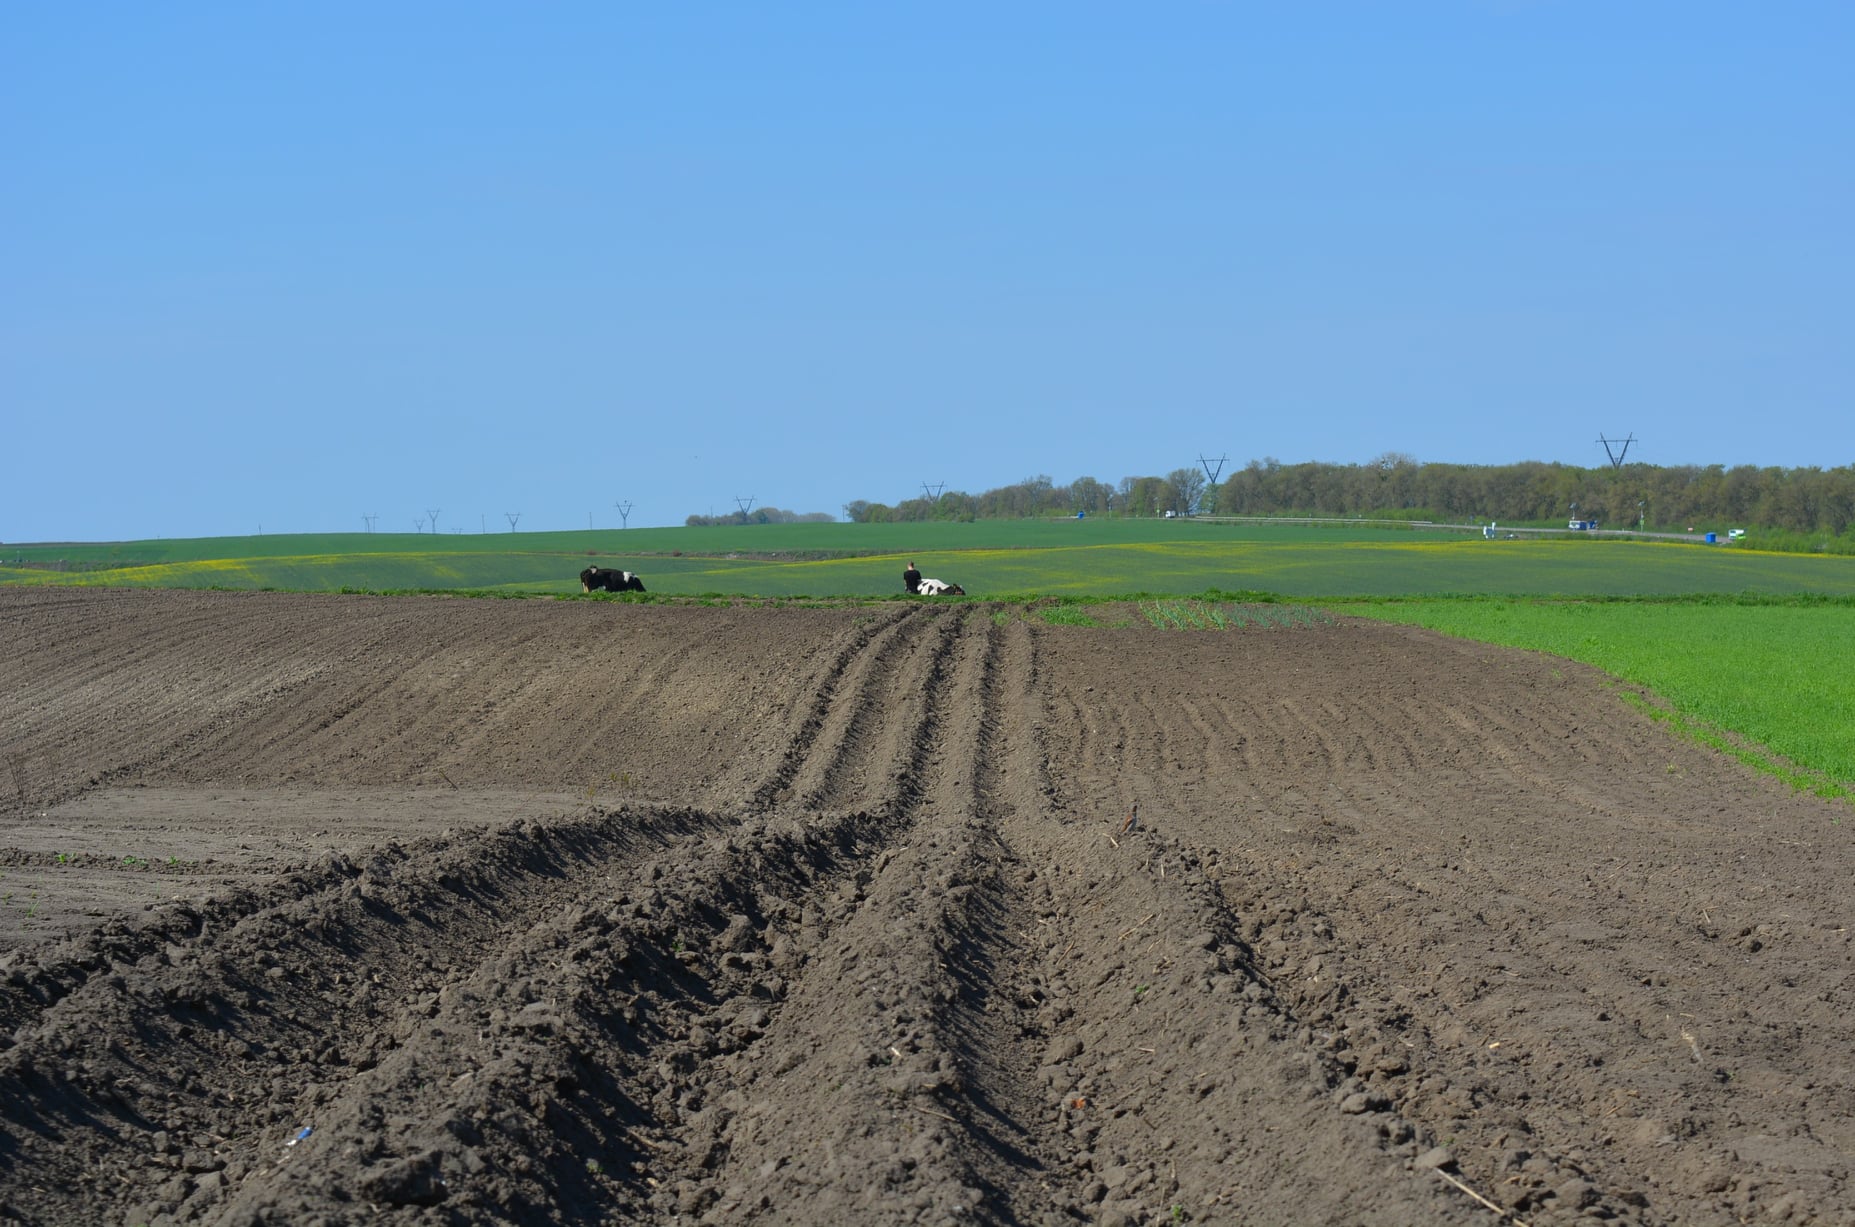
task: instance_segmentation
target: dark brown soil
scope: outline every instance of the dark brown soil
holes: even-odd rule
[[[1045,626],[988,606],[768,609],[261,594],[0,590],[0,1222],[73,1224],[856,1223],[1855,1223],[1855,1056],[1851,1056],[1848,807],[1796,795],[1652,724],[1601,674],[1565,662],[1369,623],[1192,633]]]

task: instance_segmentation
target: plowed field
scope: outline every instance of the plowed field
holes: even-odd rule
[[[1597,673],[1563,662],[1366,622],[1198,633],[1042,626],[982,606],[768,609],[266,594],[0,590],[0,1223],[1496,1223],[1855,1223],[1855,1061],[1847,808],[1799,796],[1661,731]]]

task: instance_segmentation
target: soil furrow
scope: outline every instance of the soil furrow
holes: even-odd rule
[[[1646,1221],[1724,1222],[1758,1204],[1827,1204],[1841,1195],[1849,1081],[1800,1094],[1824,1066],[1798,1054],[1798,1038],[1834,1032],[1831,1005],[1851,982],[1845,932],[1822,906],[1823,888],[1792,882],[1775,891],[1768,864],[1777,850],[1806,882],[1821,881],[1823,816],[1745,775],[1729,786],[1712,756],[1668,742],[1587,672],[1550,659],[1501,656],[1488,671],[1533,687],[1539,754],[1503,706],[1428,683],[1494,653],[1474,645],[1436,645],[1449,662],[1414,664],[1384,650],[1426,648],[1402,633],[1351,655],[1309,655],[1321,638],[1296,635],[1276,673],[1245,676],[1244,703],[1228,706],[1231,737],[1262,743],[1250,769],[1226,783],[1269,799],[1258,812],[1238,804],[1225,824],[1196,804],[1177,777],[1156,777],[1142,812],[1196,845],[1224,850],[1236,912],[1268,921],[1253,938],[1297,1019],[1335,1038],[1345,1062],[1368,1050],[1353,1075],[1425,1136],[1449,1140],[1461,1173],[1532,1222],[1591,1212]],[[1368,675],[1373,684],[1354,701],[1415,754],[1330,760],[1313,776],[1295,760],[1306,732],[1275,733],[1264,720],[1275,692],[1341,694]],[[1112,704],[1129,743],[1138,743],[1154,708],[1097,675],[1091,702]],[[1734,824],[1781,810],[1800,824],[1797,853],[1750,843]],[[1758,957],[1776,933],[1808,962],[1779,977],[1756,969]],[[1785,1024],[1757,1026],[1745,1005],[1777,992]],[[1566,743],[1572,729],[1622,743],[1614,758]],[[1062,787],[1067,794],[1114,783],[1098,764]],[[1704,799],[1724,791],[1743,791],[1749,809]],[[1645,779],[1627,765],[1633,760],[1667,764]],[[1176,674],[1174,690],[1210,689]],[[1581,828],[1587,841],[1574,847],[1563,833]]]
[[[9,1118],[70,1129],[73,1090],[115,1105],[115,1116],[150,1139],[149,1180],[161,1184],[143,1209],[192,1221],[220,1205],[337,1204],[414,1168],[430,1176],[451,1164],[461,1205],[529,1206],[525,1221],[547,1221],[563,1207],[524,1185],[520,1148],[533,1145],[532,1125],[509,1126],[499,1143],[485,1142],[482,1111],[466,1120],[443,1086],[477,1105],[532,1097],[507,1080],[555,1069],[553,1083],[579,1151],[606,1175],[595,1184],[614,1205],[648,1202],[651,1188],[634,1171],[692,1098],[664,1092],[699,1082],[703,1062],[742,1043],[777,1010],[783,982],[772,961],[785,952],[760,937],[769,913],[805,912],[821,866],[861,861],[876,824],[859,817],[781,834],[690,815],[622,813],[595,821],[475,836],[459,845],[330,869],[327,885],[148,955],[71,995],[7,1051]],[[141,1052],[192,1048],[213,1053],[219,1064],[176,1086],[153,1081]],[[184,1193],[163,1148],[190,1137],[226,1175]],[[352,1146],[365,1156],[360,1184],[304,1175],[302,1157]],[[271,1151],[290,1122],[315,1123],[317,1144],[289,1155],[287,1172]],[[50,1171],[82,1150],[37,1151],[31,1139],[8,1135],[17,1159]],[[425,1184],[387,1189],[385,1201],[450,1200],[449,1177],[442,1197]],[[510,1146],[509,1170],[490,1171],[498,1145]]]
[[[1842,1057],[1855,956],[1841,901],[1855,864],[1840,806],[1793,794],[1707,749],[1673,740],[1600,675],[1563,661],[1364,623],[1192,633],[1048,625],[970,606],[751,608],[205,593],[0,591],[10,655],[0,694],[0,805],[0,1221],[30,1223],[870,1223],[1493,1222],[1453,1178],[1528,1224],[1808,1222],[1854,1225],[1855,1067]]]
[[[437,984],[451,960],[469,956],[498,925],[514,924],[573,865],[606,854],[613,837],[568,830],[537,842],[521,831],[477,837],[415,856],[388,849],[359,864],[340,858],[234,906],[158,919],[148,930],[79,944],[71,961],[90,973],[16,1030],[4,1055],[10,1120],[39,1122],[41,1128],[69,1128],[83,1116],[82,1100],[99,1099],[128,1126],[177,1135],[244,1137],[270,1120],[307,1077],[338,1083],[396,1046],[395,1033],[380,1022],[408,992]],[[35,1166],[49,1169],[86,1158],[81,1144],[30,1155]],[[192,1075],[163,1078],[159,1060],[196,1053]],[[689,827],[687,816],[671,816],[656,825],[668,829]],[[31,1148],[31,1137],[8,1131],[8,1145]],[[15,987],[36,996],[40,984],[16,979]],[[247,1107],[254,1079],[268,1090]]]
[[[827,722],[837,708],[839,688],[847,684],[855,691],[856,682],[845,683],[846,675],[855,667],[866,667],[871,649],[880,656],[890,644],[908,633],[910,614],[906,612],[886,619],[858,618],[847,635],[825,659],[825,664],[805,681],[803,701],[794,705],[795,718],[790,722],[781,751],[772,769],[753,790],[751,806],[761,811],[791,797],[795,778],[815,757],[820,738],[827,735]]]
[[[1167,791],[1135,791],[1111,776],[1099,786],[1073,790],[1072,820],[1055,826],[1035,805],[1011,811],[1002,829],[1017,855],[1035,868],[1023,874],[1032,945],[1025,999],[1036,1004],[1037,1023],[1026,1030],[1043,1045],[1033,1072],[1055,1112],[1052,1185],[1063,1210],[1107,1221],[1249,1221],[1294,1205],[1298,1222],[1469,1221],[1429,1177],[1404,1170],[1417,1131],[1385,1115],[1375,1098],[1355,1106],[1344,1074],[1261,970],[1262,959],[1243,937],[1243,920],[1218,892],[1199,851],[1164,832],[1173,814]],[[1018,720],[1027,733],[1006,757],[1026,780],[1017,795],[1044,791],[1042,764],[1069,733],[1057,715]],[[1331,1184],[1331,1169],[1373,1170],[1371,1196]],[[1142,702],[1120,735],[1136,741],[1159,708]],[[1195,721],[1197,754],[1208,754],[1229,736]],[[1035,678],[1047,671],[1033,660],[1017,663],[1014,673]],[[1038,692],[1029,689],[1017,706],[1034,712]],[[1075,710],[1051,695],[1053,714]],[[1190,755],[1184,743],[1172,741],[1171,752]]]
[[[967,1213],[984,1198],[961,1154],[957,1106],[967,1078],[938,1021],[940,1002],[951,992],[944,969],[949,934],[981,862],[972,811],[972,750],[956,717],[978,699],[986,643],[952,615],[935,618],[926,647],[904,654],[914,676],[877,689],[906,699],[906,717],[874,739],[878,764],[903,784],[881,817],[886,847],[828,903],[802,912],[794,947],[803,952],[804,968],[781,1011],[769,1023],[765,1044],[778,1059],[740,1069],[708,1153],[716,1170],[708,1185],[686,1180],[685,1197],[719,1221],[818,1222],[852,1213],[879,1222],[939,1221],[949,1213]],[[870,690],[859,684],[848,703],[855,707]]]
[[[688,1151],[690,1121],[702,1115],[724,1065],[757,1056],[757,1040],[781,1007],[785,981],[764,934],[773,917],[811,897],[863,855],[872,830],[866,820],[848,818],[826,827],[777,829],[755,822],[663,846],[529,912],[532,924],[415,1003],[414,1031],[393,1053],[326,1106],[318,1149],[327,1154],[353,1146],[369,1157],[360,1175],[310,1177],[276,1166],[232,1201],[232,1208],[332,1206],[359,1197],[399,1205],[440,1204],[451,1214],[491,1213],[516,1222],[551,1223],[567,1215],[598,1221],[632,1221],[651,1207],[673,1210],[679,1174],[701,1165]]]
[[[915,757],[910,749],[922,739],[932,708],[921,700],[922,691],[937,674],[953,625],[948,619],[919,613],[901,622],[847,669],[827,711],[823,715],[803,767],[789,781],[786,800],[802,809],[853,808],[896,811],[903,807],[914,784],[906,777]]]
[[[973,1182],[984,1194],[981,1211],[987,1222],[1049,1224],[1081,1221],[1089,1213],[1081,1199],[1063,1187],[1063,1178],[1081,1145],[1066,1133],[1065,1108],[1036,1072],[1048,1051],[1049,1036],[1039,1009],[1046,998],[1037,968],[1040,930],[1053,919],[1035,905],[1032,887],[1038,875],[1005,840],[1005,832],[1041,807],[1050,792],[1038,735],[1041,714],[1032,638],[1023,625],[989,631],[970,761],[975,807],[982,821],[986,853],[961,908],[950,919],[948,951],[942,966],[955,984],[941,1010],[940,1030],[949,1037],[967,1075],[963,1122]]]

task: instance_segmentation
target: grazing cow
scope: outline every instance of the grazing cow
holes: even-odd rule
[[[587,567],[579,575],[584,592],[606,591],[613,592],[646,592],[639,576],[631,572],[595,567]]]
[[[936,579],[924,578],[919,581],[916,591],[918,595],[927,596],[952,595],[966,595],[964,588],[956,584],[950,584]]]

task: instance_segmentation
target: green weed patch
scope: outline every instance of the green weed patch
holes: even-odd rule
[[[1046,607],[1038,611],[1039,618],[1049,625],[1092,627],[1099,626],[1100,622],[1083,607],[1076,605],[1056,605]]]

